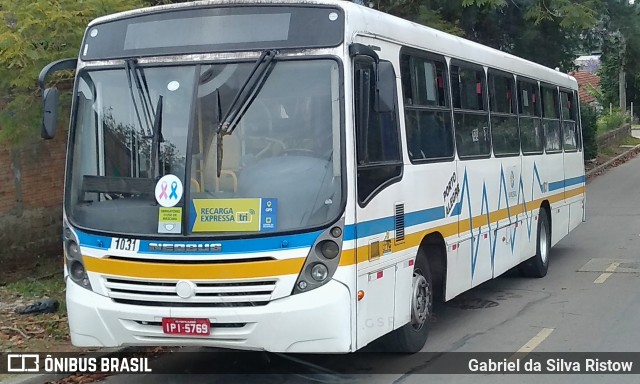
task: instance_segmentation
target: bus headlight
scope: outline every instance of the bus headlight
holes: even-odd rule
[[[65,263],[68,275],[75,283],[87,289],[92,290],[90,282],[84,266],[81,250],[75,235],[68,225],[65,223],[63,228],[65,241],[64,244],[66,263]]]
[[[71,240],[69,240],[67,244],[67,250],[70,257],[70,258],[77,259],[81,259],[81,255],[79,246],[78,245],[75,241]]]
[[[324,264],[318,263],[313,266],[311,270],[311,274],[312,278],[318,282],[322,282],[327,279],[328,275],[328,270],[326,266]]]
[[[338,244],[331,240],[325,240],[320,243],[320,249],[321,253],[325,258],[329,259],[333,259],[338,256],[340,250]]]
[[[341,221],[332,226],[321,234],[316,240],[308,254],[304,264],[293,289],[292,294],[297,294],[310,291],[323,285],[330,281],[339,264],[343,236],[344,218]]]

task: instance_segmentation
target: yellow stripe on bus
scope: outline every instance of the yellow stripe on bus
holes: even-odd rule
[[[112,259],[106,258],[83,257],[85,268],[89,271],[105,275],[122,276],[147,279],[188,279],[192,280],[201,279],[240,279],[259,278],[295,274],[299,274],[305,261],[304,257],[291,259],[221,264],[189,264],[144,262]]]
[[[305,261],[305,257],[292,259],[220,264],[190,264],[145,262],[105,258],[83,257],[85,267],[88,271],[105,275],[122,276],[146,279],[242,279],[272,277],[286,275],[299,274]],[[476,216],[472,218],[473,229],[492,224],[518,214],[523,214],[525,209],[529,212],[539,208],[541,203],[546,200],[552,203],[583,194],[586,190],[583,186],[578,188],[526,203],[526,208],[521,204],[505,209],[501,209],[490,213],[488,220],[486,214]],[[418,246],[426,234],[439,232],[442,236],[446,238],[470,231],[470,222],[468,218],[463,220],[434,227],[406,235],[402,243],[397,244],[392,239],[392,253]],[[339,264],[341,266],[349,266],[368,261],[369,246],[365,245],[357,248],[343,250]]]
[[[392,252],[397,252],[418,246],[424,237],[430,233],[439,233],[445,238],[449,237],[470,231],[470,223],[469,219],[464,219],[460,221],[433,227],[426,230],[420,231],[406,235],[404,242],[397,244],[392,240]],[[492,225],[498,221],[507,219],[511,216],[522,214],[524,213],[524,204],[519,204],[508,209],[502,209],[489,213],[489,220],[486,214],[473,217],[472,222],[474,230],[482,226],[486,226],[489,221]],[[369,247],[366,245],[353,249],[343,250],[339,266],[347,266],[368,261]],[[582,186],[572,190],[542,198],[526,203],[526,210],[529,212],[539,208],[543,201],[547,200],[552,203],[580,195],[585,193],[586,188]]]

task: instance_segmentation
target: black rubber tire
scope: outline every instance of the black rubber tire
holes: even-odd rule
[[[420,250],[417,255],[414,267],[414,273],[419,272],[425,277],[428,288],[428,315],[427,319],[420,329],[416,330],[410,322],[386,335],[382,339],[382,347],[386,352],[403,353],[413,354],[419,352],[425,345],[428,337],[430,326],[430,319],[433,312],[433,281],[430,269],[424,252]]]
[[[551,244],[550,222],[548,216],[546,208],[541,208],[539,212],[539,216],[536,241],[536,255],[522,263],[519,267],[521,274],[526,277],[539,278],[546,276],[548,270],[550,254]],[[546,253],[547,257],[543,260],[541,249],[540,239],[543,230],[546,232],[546,242],[545,246],[547,247]]]

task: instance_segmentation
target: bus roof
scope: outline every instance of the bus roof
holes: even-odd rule
[[[169,10],[179,10],[218,5],[267,5],[274,4],[297,5],[330,5],[342,8],[346,15],[346,44],[357,35],[369,35],[405,46],[432,52],[453,58],[467,61],[472,58],[472,62],[525,77],[529,77],[577,90],[577,81],[572,76],[499,50],[413,22],[344,0],[201,0],[192,2],[163,5],[132,10],[96,18],[89,23],[88,27],[113,20]]]

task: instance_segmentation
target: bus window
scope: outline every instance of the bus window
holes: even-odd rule
[[[518,83],[518,103],[520,136],[521,146],[523,154],[537,154],[542,153],[544,145],[544,136],[540,119],[540,112],[539,91],[537,83],[533,82],[519,80]]]
[[[491,115],[491,127],[493,148],[495,156],[506,155],[519,155],[520,151],[520,140],[518,130],[518,119],[515,113],[514,92],[514,82],[513,77],[490,72],[488,80],[489,95]]]
[[[408,154],[411,161],[415,161],[452,158],[454,147],[448,96],[445,85],[446,69],[444,61],[433,60],[422,57],[403,54],[401,58],[401,72],[405,110],[405,122],[407,134],[407,142]]]
[[[564,147],[565,151],[573,151],[577,150],[578,140],[576,125],[576,120],[575,107],[572,93],[561,91],[560,96],[562,120],[562,124],[564,137]]]
[[[376,112],[374,107],[375,101],[374,95],[376,91],[375,82],[376,78],[373,63],[367,60],[357,60],[354,65],[354,78],[357,152],[358,172],[357,186],[359,202],[364,204],[384,185],[398,178],[402,172],[402,163],[395,105],[390,112]],[[386,83],[395,84],[395,76],[391,63],[381,60],[378,67],[380,84]],[[395,86],[387,88],[381,86],[379,90],[381,94],[385,92],[390,94],[380,96],[380,99],[395,100],[396,92]],[[360,109],[362,105],[368,105],[368,111],[361,116]],[[393,77],[392,82],[384,81],[383,76]],[[369,99],[363,99],[368,95]]]
[[[547,86],[543,86],[542,90],[543,125],[545,133],[545,150],[549,152],[556,152],[562,150],[562,140],[560,122],[560,117],[558,107],[558,92],[555,87]]]
[[[480,68],[474,69],[453,65],[451,65],[451,85],[453,100],[456,142],[458,154],[461,158],[468,157],[489,156],[491,152],[491,143],[488,122],[488,115],[485,104],[484,84],[485,80],[484,70]]]

